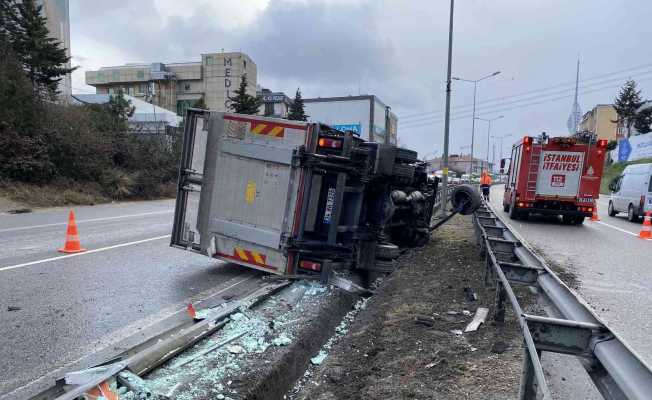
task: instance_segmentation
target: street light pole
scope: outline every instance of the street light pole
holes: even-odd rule
[[[487,141],[487,155],[486,153],[487,170],[489,167],[489,151],[490,137],[491,125],[492,121],[494,121],[505,117],[502,115],[495,118],[489,119],[482,118],[478,117],[475,118],[482,121],[488,122]]]
[[[477,91],[477,83],[483,80],[497,75],[501,73],[501,71],[496,71],[496,72],[478,79],[474,80],[465,79],[457,77],[453,77],[452,79],[455,80],[473,83],[474,85],[473,103],[472,120],[472,125],[471,148],[470,152],[471,164],[471,173],[473,173],[474,147],[474,139],[475,125],[476,113]]]
[[[451,84],[452,55],[453,37],[453,26],[454,4],[454,0],[450,0],[449,38],[448,43],[448,61],[447,70],[446,93],[445,116],[444,139],[444,143],[442,159],[443,163],[443,180],[442,184],[444,189],[442,202],[441,213],[443,218],[446,214],[448,194],[448,164],[449,142],[450,114]]]

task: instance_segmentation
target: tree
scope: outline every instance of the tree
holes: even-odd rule
[[[618,123],[627,128],[627,137],[631,137],[631,128],[634,124],[636,120],[636,111],[643,103],[640,96],[641,91],[637,89],[637,85],[635,81],[630,79],[624,84],[615,100],[614,107],[617,113],[618,117],[617,121],[612,121]]]
[[[34,93],[39,97],[53,99],[58,93],[58,84],[63,77],[75,69],[65,66],[71,60],[66,54],[66,49],[62,47],[60,42],[50,36],[46,24],[46,19],[42,14],[42,6],[36,4],[35,0],[23,0],[19,2],[3,0],[3,17],[9,21],[5,25],[7,32],[8,39],[22,67],[26,72],[32,84]]]
[[[209,109],[206,104],[203,95],[201,98],[195,101],[192,107],[195,108],[199,109],[208,110]]]
[[[635,129],[641,134],[645,134],[652,131],[651,127],[652,123],[652,107],[641,111],[641,112],[637,113],[635,118],[634,125]]]
[[[241,80],[238,90],[234,90],[235,96],[229,96],[228,98],[231,102],[229,106],[233,112],[243,114],[251,114],[249,115],[257,114],[262,102],[260,98],[247,94],[246,91],[248,84],[246,74],[243,74]]]
[[[288,117],[289,120],[306,121],[309,116],[305,114],[304,103],[301,95],[300,88],[297,89],[294,100],[290,106]]]

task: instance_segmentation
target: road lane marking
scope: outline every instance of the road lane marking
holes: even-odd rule
[[[638,233],[632,232],[615,226],[601,221],[591,221],[611,228],[624,233],[638,237]]]
[[[123,215],[119,216],[99,218],[76,220],[77,224],[81,223],[102,221],[120,219],[124,218],[146,216],[153,215],[170,214],[175,211],[172,210],[168,211],[160,211],[143,213]],[[63,226],[67,225],[67,222],[63,222],[59,223],[55,223],[36,225],[16,227],[12,228],[0,229],[0,233],[31,229],[40,228],[50,227],[55,226]]]
[[[89,250],[85,252],[81,253],[77,253],[71,254],[48,258],[15,265],[3,267],[0,267],[0,272],[10,270],[16,269],[48,262],[53,261],[74,257],[82,256],[86,255],[105,251],[113,249],[118,248],[139,244],[171,237],[171,234],[166,235],[119,244],[96,249]]]

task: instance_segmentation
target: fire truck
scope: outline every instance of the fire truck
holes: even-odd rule
[[[590,217],[596,208],[607,145],[607,141],[590,138],[579,139],[571,137],[548,137],[545,133],[538,137],[526,136],[512,147],[511,158],[501,160],[501,173],[504,169],[506,160],[510,160],[508,173],[503,200],[503,207],[512,219],[526,219],[529,214],[560,215],[565,224],[582,224],[586,217]]]

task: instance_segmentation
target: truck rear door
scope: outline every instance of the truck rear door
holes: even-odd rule
[[[584,163],[584,152],[576,151],[558,151],[546,150],[542,148],[537,180],[537,184],[536,194],[542,196],[554,196],[562,198],[575,198],[578,194],[581,176]]]
[[[215,257],[226,259],[245,266],[281,274],[286,272],[287,258],[282,249],[283,240],[292,230],[302,172],[301,168],[293,166],[294,151],[306,142],[310,125],[305,123],[234,114],[216,113],[201,113],[190,111],[187,118],[188,127],[184,141],[184,157],[182,161],[172,245],[191,249]]]

